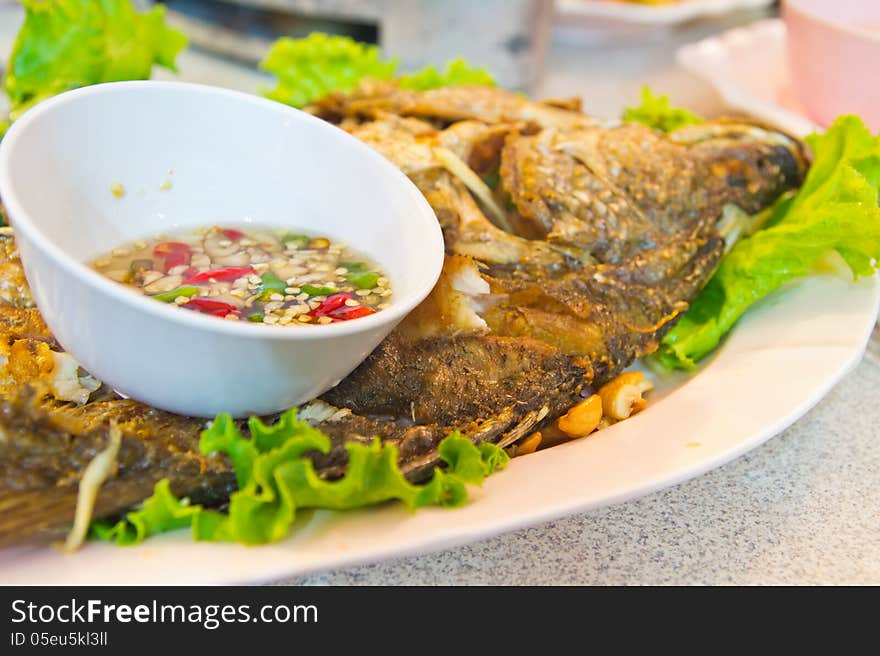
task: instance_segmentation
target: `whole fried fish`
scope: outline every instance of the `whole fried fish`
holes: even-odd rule
[[[332,95],[309,110],[337,123],[398,165],[427,197],[443,229],[447,255],[441,279],[432,294],[351,375],[319,399],[302,407],[299,414],[332,437],[332,452],[312,458],[322,477],[340,477],[346,466],[345,442],[380,439],[398,446],[401,468],[413,481],[426,477],[438,462],[436,446],[453,429],[477,442],[490,441],[505,447],[560,416],[593,386],[601,385],[639,357],[651,353],[710,277],[727,246],[718,223],[728,206],[753,214],[801,183],[807,164],[801,145],[785,135],[747,122],[714,121],[664,134],[640,125],[603,122],[580,112],[576,103],[536,103],[518,94],[482,87],[457,87],[416,93],[385,83],[368,83],[349,95]],[[105,446],[111,420],[124,434],[116,474],[102,486],[95,516],[114,515],[149,495],[155,481],[168,476],[173,492],[203,503],[222,504],[236,484],[225,456],[204,457],[197,450],[202,421],[173,415],[92,387],[87,376],[69,364],[32,305],[10,235],[0,236],[0,391],[0,544],[71,522],[79,477],[86,464]]]

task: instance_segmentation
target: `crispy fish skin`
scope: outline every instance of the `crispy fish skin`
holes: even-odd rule
[[[754,213],[800,183],[807,167],[802,146],[786,136],[752,124],[722,120],[685,128],[667,135],[638,124],[598,125],[590,122],[546,123],[543,130],[523,132],[496,123],[500,116],[484,112],[485,130],[471,117],[438,133],[412,132],[406,118],[387,116],[348,127],[349,131],[383,153],[412,178],[435,210],[443,230],[448,257],[438,290],[400,328],[410,339],[467,330],[475,314],[492,335],[534,339],[591,362],[594,384],[600,384],[639,357],[653,352],[713,272],[726,246],[716,226],[726,204]],[[513,234],[491,224],[462,183],[431,156],[434,144],[452,145],[465,159],[469,151],[459,144],[466,135],[476,135],[483,149],[479,161],[493,161],[486,144],[499,147],[501,188],[496,193],[507,200]],[[463,295],[450,294],[446,279],[455,277],[449,268],[457,257],[473,258],[488,289],[483,300],[475,299],[471,313],[461,311]],[[491,88],[474,93],[473,108],[484,107]],[[469,89],[444,92],[461,104]],[[506,127],[505,140],[497,141],[498,127]],[[449,118],[442,108],[435,120]],[[381,362],[381,350],[370,357]],[[455,129],[454,139],[443,137]],[[503,93],[502,106],[511,100]],[[422,113],[420,120],[433,120]]]
[[[336,387],[322,396],[323,401],[352,412],[337,422],[325,422],[316,424],[331,436],[334,446],[329,456],[316,458],[316,465],[325,471],[332,466],[334,474],[344,463],[344,443],[358,431],[366,439],[375,434],[399,447],[401,469],[412,480],[423,478],[440,461],[435,451],[443,437],[457,429],[475,442],[488,441],[506,445],[535,429],[544,418],[561,414],[575,402],[581,389],[592,374],[589,363],[569,356],[537,340],[478,335],[442,336],[415,340],[393,334],[359,367]],[[372,433],[362,434],[364,418],[371,418],[379,424],[367,425]],[[360,430],[351,430],[360,423]]]
[[[6,306],[14,308],[34,308],[35,305],[22,267],[19,260],[16,246],[12,234],[12,229],[8,227],[0,227],[0,306]],[[4,216],[2,205],[0,203],[0,219]]]
[[[198,437],[205,424],[201,421],[162,412],[131,400],[119,399],[92,402],[82,406],[55,402],[32,388],[25,387],[13,398],[4,400],[0,407],[0,545],[15,542],[48,529],[63,527],[71,522],[76,504],[79,479],[86,466],[107,444],[109,422],[114,421],[122,431],[123,439],[117,459],[116,473],[104,483],[96,502],[94,517],[115,515],[148,497],[157,481],[168,476],[173,491],[198,503],[216,504],[224,502],[235,488],[235,479],[227,460],[220,456],[203,456],[198,451]]]
[[[625,124],[609,128],[590,127],[571,131],[545,130],[534,136],[509,137],[502,152],[501,181],[515,208],[524,237],[569,245],[586,250],[599,262],[619,263],[639,252],[654,247],[671,235],[694,233],[694,226],[700,226],[697,236],[710,236],[725,204],[734,204],[750,215],[773,201],[785,190],[798,186],[804,172],[803,157],[794,144],[757,127],[721,123],[724,132],[717,132],[715,124],[702,125],[702,133],[692,127],[665,135],[640,124]],[[699,141],[696,134],[711,135]]]
[[[366,80],[351,92],[332,94],[303,109],[327,120],[337,123],[346,119],[369,120],[380,119],[389,115],[418,118],[444,126],[455,122],[473,120],[489,124],[522,121],[531,122],[543,127],[573,128],[605,122],[576,110],[556,104],[531,101],[521,94],[493,87],[466,85],[443,87],[422,91],[402,89],[392,82]]]
[[[348,408],[357,414],[410,419],[413,424],[437,424],[451,429],[460,424],[462,417],[478,419],[492,417],[513,403],[528,410],[543,405],[557,406],[557,395],[565,408],[590,374],[589,363],[578,363],[543,342],[490,335],[463,335],[410,340],[394,336],[382,343],[375,353],[341,383],[321,397],[335,406]]]

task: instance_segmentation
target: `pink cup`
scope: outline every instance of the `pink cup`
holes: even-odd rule
[[[873,131],[880,131],[880,0],[784,0],[782,14],[787,27],[788,55],[794,91],[805,108],[818,123],[828,126],[839,114],[850,113],[859,115]]]

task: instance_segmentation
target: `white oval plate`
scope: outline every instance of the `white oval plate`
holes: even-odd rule
[[[777,434],[814,406],[860,359],[874,323],[880,301],[880,286],[876,277],[855,284],[829,277],[816,277],[766,298],[743,318],[722,348],[695,375],[676,375],[660,381],[646,411],[597,434],[512,461],[506,470],[488,479],[464,508],[452,510],[429,508],[411,514],[398,504],[342,513],[302,511],[289,540],[262,548],[192,542],[187,531],[156,537],[134,548],[91,542],[76,554],[65,555],[52,548],[18,547],[0,552],[0,582],[7,584],[186,584],[266,582],[314,571],[447,548],[565,515],[632,499],[678,483],[726,463]]]
[[[682,67],[712,85],[727,105],[734,109],[758,118],[800,137],[819,129],[808,117],[795,97],[791,87],[786,48],[786,27],[779,18],[755,22],[747,26],[726,31],[680,48],[677,53],[677,60]]]
[[[720,15],[737,10],[762,8],[771,5],[774,0],[681,0],[675,3],[660,5],[650,5],[604,0],[556,0],[555,10],[558,15],[567,19],[580,19],[601,20],[608,23],[620,23],[650,25],[672,25],[703,17]]]

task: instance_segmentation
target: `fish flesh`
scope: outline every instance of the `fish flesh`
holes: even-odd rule
[[[437,444],[455,429],[473,440],[507,446],[560,417],[587,392],[613,377],[637,358],[653,352],[714,271],[727,246],[720,221],[729,206],[753,214],[801,183],[808,163],[799,141],[747,121],[718,120],[664,134],[640,125],[604,121],[585,114],[574,101],[534,102],[519,94],[486,87],[453,87],[422,92],[404,90],[391,83],[369,82],[348,95],[330,95],[307,110],[342,127],[400,167],[428,199],[443,230],[447,258],[439,282],[430,296],[348,377],[322,397],[300,408],[300,415],[331,437],[331,452],[311,455],[321,476],[334,479],[345,471],[347,441],[369,442],[375,435],[399,448],[399,467],[413,481],[424,479],[438,462]],[[116,395],[70,363],[33,306],[10,233],[0,237],[0,544],[48,534],[72,521],[79,477],[89,461],[107,445],[110,422],[120,427],[122,439],[115,473],[102,485],[94,516],[114,516],[149,495],[155,482],[167,476],[175,493],[209,505],[223,505],[236,484],[226,456],[199,454],[198,439],[205,422],[167,413]]]

